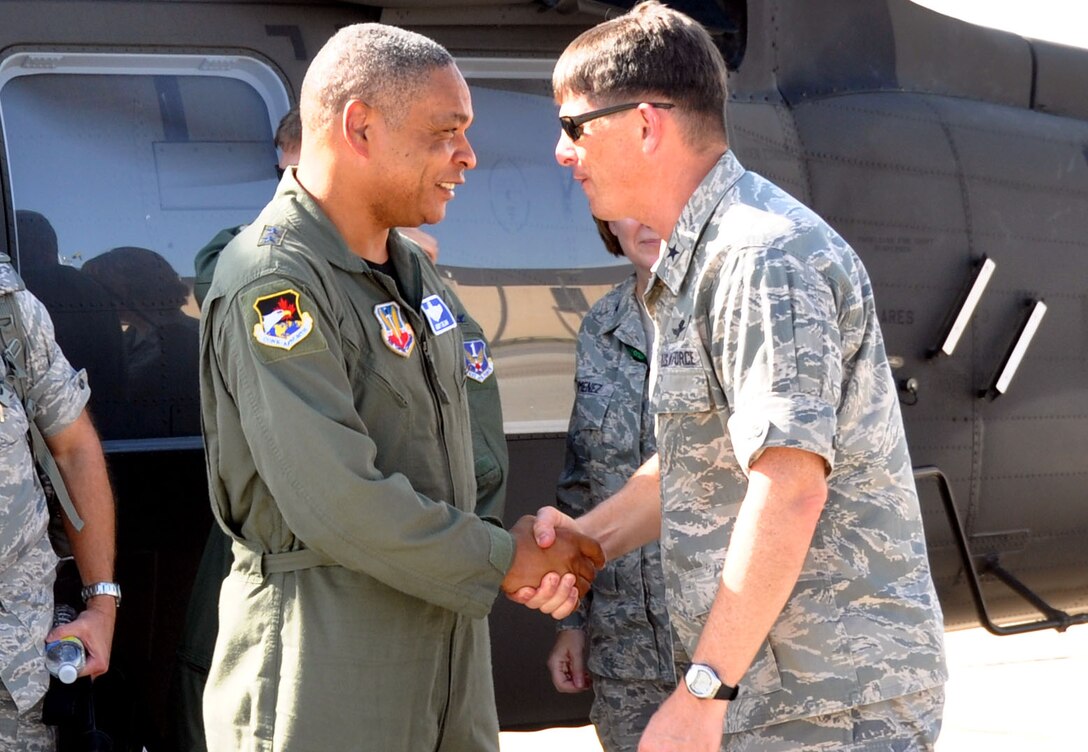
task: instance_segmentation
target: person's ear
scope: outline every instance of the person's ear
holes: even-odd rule
[[[371,151],[374,121],[377,112],[360,100],[351,100],[344,106],[342,121],[342,136],[344,140],[352,150],[361,156],[368,157]]]
[[[641,143],[642,151],[647,154],[653,153],[660,147],[666,125],[665,118],[668,117],[663,110],[644,103],[638,107],[638,112],[642,120]]]

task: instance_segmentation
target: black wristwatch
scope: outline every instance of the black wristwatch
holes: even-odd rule
[[[739,692],[739,687],[726,684],[721,681],[713,668],[704,664],[693,663],[687,671],[684,680],[688,691],[694,696],[701,699],[726,700],[732,700],[736,698]]]

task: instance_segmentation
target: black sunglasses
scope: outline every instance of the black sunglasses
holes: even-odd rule
[[[644,102],[635,102],[611,106],[588,112],[575,116],[560,116],[559,119],[564,133],[573,141],[577,141],[583,133],[583,125],[592,120],[620,112],[637,108]],[[645,102],[652,107],[663,109],[670,109],[676,105],[669,103],[663,103]]]

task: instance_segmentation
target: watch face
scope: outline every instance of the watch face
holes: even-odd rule
[[[694,664],[689,670],[686,677],[688,687],[692,694],[698,697],[710,697],[715,691],[715,680],[712,674],[703,667]]]

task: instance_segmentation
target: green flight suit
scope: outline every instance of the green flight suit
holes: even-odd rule
[[[495,750],[497,737],[486,617],[514,553],[511,535],[477,517],[474,468],[465,383],[465,347],[460,325],[461,305],[417,248],[392,233],[389,248],[400,285],[352,254],[332,224],[290,172],[260,217],[223,251],[204,306],[201,336],[202,409],[213,513],[234,540],[234,563],[220,595],[219,635],[203,703],[208,750]]]

